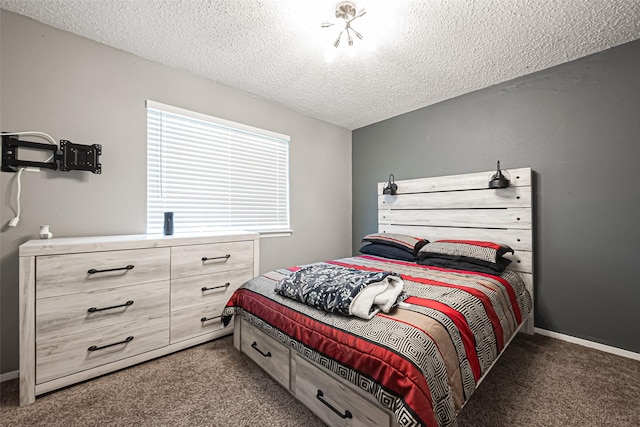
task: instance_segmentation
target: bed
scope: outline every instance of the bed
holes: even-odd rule
[[[383,194],[385,183],[378,183],[378,229],[367,244],[380,243],[390,236],[408,236],[429,241],[413,248],[418,261],[373,253],[276,270],[252,279],[235,292],[223,313],[225,321],[234,320],[234,344],[330,426],[452,426],[465,404],[518,331],[533,333],[533,263],[531,213],[531,168],[508,170],[511,181],[509,188],[487,189],[491,172],[399,181],[396,195]],[[394,294],[392,307],[368,311],[372,318],[322,310],[287,296],[285,284],[302,277],[307,284],[310,277],[331,277],[333,271],[380,277],[401,278],[402,294]],[[486,255],[510,264],[495,271],[460,263],[461,255]],[[459,252],[470,247],[471,253]],[[441,250],[452,251],[443,256]]]

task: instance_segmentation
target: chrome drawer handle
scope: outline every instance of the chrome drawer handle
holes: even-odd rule
[[[134,336],[128,336],[125,340],[118,342],[98,347],[99,346],[92,346],[88,348],[88,351],[92,352],[94,351],[103,349],[121,344],[125,344],[131,342],[134,338]]]
[[[125,267],[117,268],[100,270],[94,269],[90,269],[86,272],[89,274],[94,274],[99,273],[116,271],[125,270],[130,270],[134,268],[134,265],[128,265]]]
[[[200,259],[204,262],[212,260],[224,259],[225,261],[231,257],[231,255],[229,254],[227,254],[223,256],[213,257],[203,257]]]
[[[223,316],[218,316],[214,317],[206,318],[208,317],[203,317],[199,320],[202,322],[210,321],[211,320],[219,319]]]
[[[230,282],[228,282],[223,285],[214,287],[202,287],[201,290],[203,292],[207,291],[212,290],[223,288],[227,288],[230,286]]]
[[[126,303],[118,305],[108,307],[100,308],[92,307],[87,310],[90,313],[118,308],[123,307],[130,306],[134,303],[133,299],[126,302]]]
[[[349,410],[345,410],[344,414],[341,413],[329,403],[321,397],[325,396],[321,390],[317,390],[317,393],[316,398],[329,408],[342,419],[352,418],[352,414]]]
[[[272,357],[272,356],[271,352],[264,353],[264,352],[257,347],[257,342],[254,341],[251,346],[254,350],[258,351],[262,356],[267,357]]]

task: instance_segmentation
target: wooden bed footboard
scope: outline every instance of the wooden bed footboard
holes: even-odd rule
[[[272,338],[252,325],[237,314],[234,321],[234,347],[245,354],[329,426],[348,427],[400,427],[394,413],[380,405],[372,395],[363,391],[321,366],[305,358]],[[526,324],[524,321],[512,336],[502,351],[478,381],[476,388],[482,383],[519,331],[525,332]]]
[[[309,360],[265,334],[238,315],[234,323],[234,347],[245,354],[329,426],[360,427],[399,427],[394,414],[387,409],[380,406],[373,396],[359,389],[331,372]]]

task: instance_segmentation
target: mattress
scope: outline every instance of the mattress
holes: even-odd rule
[[[336,265],[370,272],[389,271],[400,275],[404,282],[405,300],[389,313],[379,312],[369,320],[325,312],[277,294],[274,289],[280,280],[303,266],[273,271],[250,280],[233,294],[223,314],[227,322],[232,315],[239,315],[256,327],[288,347],[375,397],[379,404],[393,413],[400,425],[445,427],[453,424],[457,414],[475,390],[479,380],[487,372],[517,329],[532,311],[532,300],[518,274],[508,269],[498,276],[468,271],[424,266],[409,262],[364,255],[315,264]]]

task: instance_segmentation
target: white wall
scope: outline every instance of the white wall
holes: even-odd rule
[[[2,10],[0,20],[0,124],[2,131],[40,131],[81,144],[103,144],[102,174],[51,171],[23,174],[22,220],[15,230],[6,226],[15,209],[15,173],[0,173],[0,267],[0,373],[10,372],[18,368],[18,245],[37,236],[40,224],[49,224],[55,237],[144,233],[146,228],[146,98],[291,136],[290,152],[291,222],[294,233],[291,237],[261,239],[261,268],[263,272],[274,268],[351,255],[351,132],[272,104],[243,92],[163,66]]]

